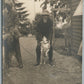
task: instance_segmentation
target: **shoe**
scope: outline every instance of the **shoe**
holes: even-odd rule
[[[38,66],[40,64],[38,63],[33,66]]]
[[[23,68],[23,64],[21,64],[17,66],[20,68]]]
[[[51,62],[50,61],[49,65],[54,66],[56,66]]]

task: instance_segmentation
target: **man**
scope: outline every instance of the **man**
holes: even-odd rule
[[[12,55],[15,55],[16,58],[18,62],[18,66],[19,68],[23,68],[23,65],[21,55],[20,49],[19,38],[19,31],[15,29],[14,30],[10,30],[10,33],[6,34],[4,38],[4,42],[5,52],[5,60],[6,66],[7,68],[11,67],[11,59]],[[15,53],[16,54],[14,54],[14,53]]]
[[[52,38],[53,30],[52,26],[53,28],[53,23],[51,19],[50,20],[49,12],[46,10],[44,10],[42,14],[42,16],[40,20],[37,24],[36,28],[37,36],[36,34],[37,44],[36,50],[37,60],[37,64],[35,65],[39,65],[40,63],[41,50],[41,46],[40,42],[42,41],[43,36],[45,36],[49,41],[50,39],[50,49],[48,55],[49,53],[48,57],[49,55],[49,64],[52,65],[53,49],[52,46]]]

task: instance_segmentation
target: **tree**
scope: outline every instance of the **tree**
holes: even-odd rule
[[[69,4],[70,4],[69,0],[57,0],[57,2],[54,3],[52,5],[53,6],[53,10],[52,10],[54,14],[54,18],[56,19],[54,21],[57,21],[55,22],[56,25],[54,27],[56,27],[56,29],[55,29],[56,31],[60,29],[61,31],[63,31],[64,39],[65,39],[65,49],[67,49],[68,52],[70,54],[71,53],[71,9]],[[60,34],[60,32],[57,33]],[[56,34],[56,33],[55,34]],[[56,35],[57,36],[57,35]]]
[[[29,29],[27,28],[30,28],[30,24],[31,24],[28,18],[27,18],[29,14],[28,12],[27,14],[27,10],[26,12],[25,7],[22,7],[23,3],[19,3],[19,2],[17,3],[13,0],[11,0],[7,1],[9,0],[4,0],[3,4],[4,2],[3,13],[3,20],[4,18],[3,22],[4,20],[3,27],[4,25],[4,30],[5,32],[9,32],[10,30],[13,31],[13,29],[17,27],[17,29],[20,29],[18,30],[22,33],[21,34],[26,35],[30,32],[28,31]]]
[[[47,5],[49,2],[49,0],[45,0],[40,6],[40,8],[41,6],[43,10],[47,9]],[[43,6],[44,7],[42,7],[42,6]]]
[[[18,25],[19,29],[21,33],[21,34],[26,35],[28,34],[30,29],[29,29],[31,25],[31,24],[28,18],[27,18],[29,15],[28,11],[25,10],[25,7],[22,7],[23,3],[15,3],[16,13],[17,11],[18,22],[19,20]]]

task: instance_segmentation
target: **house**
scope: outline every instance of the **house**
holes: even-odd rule
[[[71,51],[72,55],[76,56],[78,52],[82,39],[82,15],[83,17],[82,11],[83,7],[82,9],[83,3],[82,5],[83,1],[84,0],[73,0],[71,1],[71,5],[72,9],[71,7],[72,11],[72,20],[71,21],[72,27],[71,32],[72,30],[71,43]]]

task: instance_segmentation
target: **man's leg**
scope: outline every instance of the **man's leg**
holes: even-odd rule
[[[37,60],[37,64],[35,65],[39,65],[40,64],[40,60],[41,52],[40,41],[37,42],[36,52]]]
[[[19,68],[23,68],[23,65],[21,55],[19,51],[20,50],[16,51],[16,55],[15,55],[19,65],[18,66]]]
[[[48,38],[50,41],[50,49],[48,54],[49,58],[49,64],[52,65],[53,65],[52,63],[53,53],[53,49],[52,42],[52,38],[53,34],[52,31],[51,31]]]
[[[9,51],[5,53],[5,60],[6,68],[9,68],[10,66],[11,61],[10,56],[10,55]]]
[[[49,64],[52,65],[52,61],[53,55],[53,49],[51,45],[49,52]]]
[[[21,58],[20,46],[17,42],[15,48],[15,52],[16,54],[15,55],[19,65],[18,67],[21,68],[23,68],[22,57]],[[17,46],[17,44],[18,44],[18,45]]]

